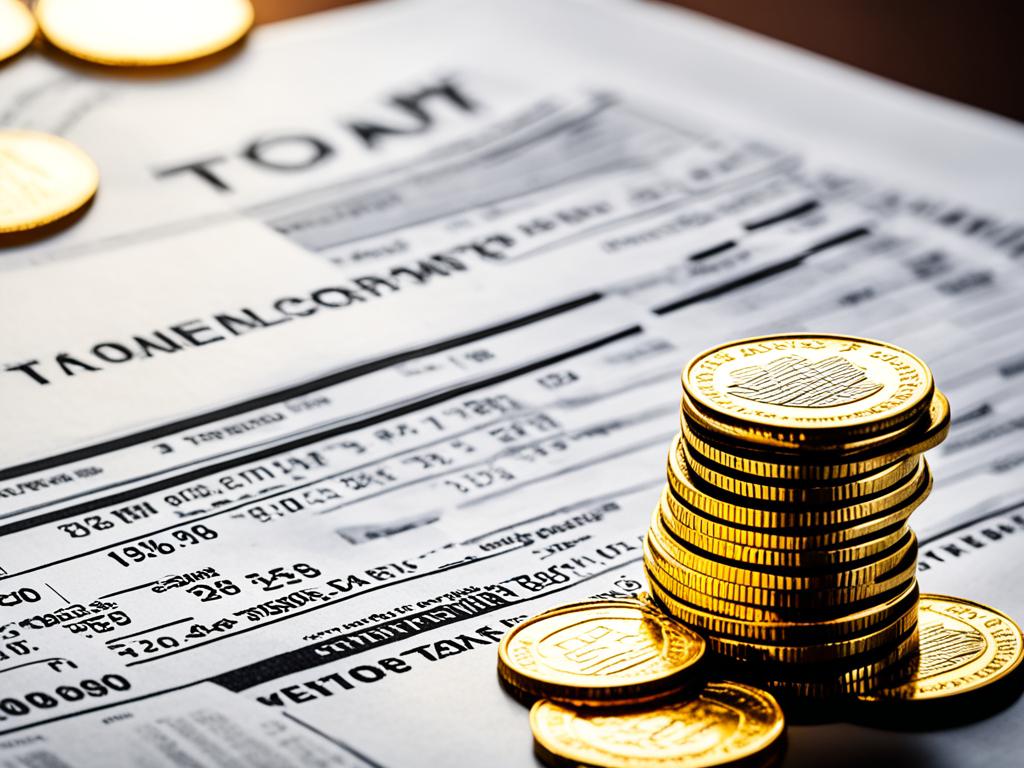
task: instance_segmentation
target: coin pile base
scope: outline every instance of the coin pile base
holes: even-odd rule
[[[781,709],[772,694],[745,684],[706,680],[705,643],[701,636],[656,608],[646,597],[631,599],[590,601],[559,606],[527,620],[508,632],[498,647],[498,674],[503,687],[519,701],[532,706],[530,718],[537,756],[548,765],[638,768],[669,765],[692,768],[722,765],[775,766],[783,753],[785,722]]]

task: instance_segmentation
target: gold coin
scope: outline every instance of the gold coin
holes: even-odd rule
[[[764,622],[734,619],[716,612],[700,609],[674,595],[654,578],[649,579],[652,594],[667,612],[687,625],[703,633],[765,643],[798,644],[827,643],[855,633],[864,632],[885,625],[904,613],[917,602],[918,592],[916,582],[904,592],[881,603],[835,619],[812,621]]]
[[[96,193],[99,178],[97,167],[87,154],[71,143],[59,137],[39,132],[12,130],[0,130],[0,234],[34,229],[69,215],[84,206]]]
[[[645,566],[670,593],[688,600],[699,607],[710,609],[721,606],[722,601],[751,606],[759,606],[765,611],[772,611],[779,620],[790,620],[795,616],[826,615],[830,617],[874,604],[909,588],[916,577],[916,558],[909,558],[884,579],[845,588],[804,590],[782,590],[747,586],[705,575],[679,564],[663,551],[655,538],[649,533],[644,540]]]
[[[909,557],[917,557],[916,537],[908,528],[897,544],[873,557],[838,570],[754,566],[738,560],[718,557],[700,547],[672,538],[664,528],[660,515],[655,510],[648,533],[656,538],[660,546],[676,563],[704,574],[740,584],[773,589],[831,589],[855,586],[883,579]]]
[[[787,676],[772,677],[754,673],[758,683],[766,686],[774,693],[787,699],[853,697],[878,688],[891,679],[900,679],[908,659],[913,657],[918,647],[918,631],[914,630],[880,658],[858,664],[848,669],[821,675],[809,675],[805,677]],[[754,665],[742,665],[749,668]]]
[[[638,699],[674,692],[697,679],[705,650],[704,638],[638,600],[602,600],[571,604],[537,615],[510,630],[498,646],[498,668],[501,678],[509,685],[528,695],[579,703],[633,703]]]
[[[96,63],[118,66],[159,66],[194,60],[223,50],[241,39],[253,25],[254,11],[250,0],[88,0],[36,0],[35,12],[41,31],[51,43],[72,56]]]
[[[679,530],[688,529],[699,535],[735,542],[744,546],[786,550],[821,549],[839,546],[871,537],[882,536],[903,526],[913,512],[927,496],[930,489],[930,476],[927,482],[919,487],[919,492],[894,509],[838,527],[764,529],[733,525],[696,512],[685,505],[666,486],[660,499],[665,526],[678,537],[685,538]]]
[[[860,697],[866,701],[935,702],[973,693],[1006,679],[1018,671],[1024,658],[1024,640],[1019,626],[1005,614],[984,605],[961,598],[932,594],[921,594],[919,611],[919,646],[914,673],[909,679],[891,687],[881,687],[866,692]]]
[[[683,390],[698,419],[704,418],[709,428],[736,439],[783,447],[842,446],[855,436],[878,434],[910,422],[927,410],[935,387],[928,367],[915,356],[895,346],[868,339],[843,335],[798,333],[763,336],[726,343],[703,352],[690,361],[682,372]]]
[[[906,433],[876,446],[841,453],[819,452],[786,452],[778,449],[771,451],[761,450],[749,445],[725,445],[686,418],[681,419],[684,440],[690,452],[700,455],[702,463],[760,482],[786,482],[801,481],[840,482],[879,470],[911,455],[923,453],[941,444],[948,434],[950,426],[950,411],[948,401],[940,391],[936,390],[930,403],[928,415],[906,429]]]
[[[769,624],[783,624],[796,622],[829,621],[869,609],[898,595],[901,590],[891,590],[870,600],[865,599],[847,603],[835,602],[827,608],[781,608],[764,605],[737,602],[683,587],[682,583],[660,566],[656,560],[644,562],[645,576],[663,586],[669,594],[701,611],[739,621]],[[913,588],[913,573],[910,579],[905,579],[900,587],[902,591]],[[835,642],[835,638],[829,638],[826,642]],[[710,640],[712,636],[708,635],[704,640]]]
[[[35,20],[28,8],[19,0],[0,0],[0,62],[13,56],[29,45],[35,36],[37,28]]]
[[[881,493],[895,486],[915,471],[922,458],[917,455],[909,456],[895,463],[858,478],[836,483],[817,485],[806,484],[794,485],[767,484],[754,479],[746,479],[719,471],[712,465],[701,463],[699,455],[690,452],[684,440],[677,440],[674,447],[683,454],[677,458],[680,463],[685,463],[690,473],[691,482],[700,490],[720,498],[736,497],[740,503],[746,499],[783,504],[833,505],[846,503]]]
[[[670,487],[682,503],[700,513],[735,525],[753,528],[817,528],[843,525],[875,516],[895,508],[917,494],[922,486],[931,482],[926,460],[922,460],[914,472],[904,481],[883,494],[840,506],[816,508],[792,505],[774,505],[763,503],[756,506],[743,505],[715,498],[697,488],[687,467],[678,460],[678,453],[673,446],[669,453],[669,464],[666,472]]]
[[[911,605],[906,612],[881,628],[853,636],[817,644],[786,645],[762,643],[718,637],[711,635],[706,638],[711,650],[720,656],[764,666],[781,664],[810,665],[847,660],[884,649],[895,647],[909,633],[913,631],[918,622],[916,605]]]
[[[784,714],[775,699],[767,692],[740,683],[717,682],[708,684],[695,698],[616,713],[601,709],[577,710],[548,701],[538,701],[531,710],[530,721],[537,753],[542,761],[553,766],[591,766],[603,768],[650,768],[670,766],[677,768],[707,768],[751,760],[780,746],[785,730]]]
[[[782,549],[772,549],[759,546],[748,546],[729,540],[711,537],[700,531],[681,525],[662,503],[658,509],[659,521],[670,538],[669,542],[677,541],[703,551],[714,557],[736,561],[755,567],[780,568],[837,569],[870,559],[896,546],[908,532],[907,526],[901,526],[885,534],[842,547],[814,549],[810,548]]]

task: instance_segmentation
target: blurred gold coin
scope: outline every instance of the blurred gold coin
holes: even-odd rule
[[[798,333],[756,337],[727,343],[707,350],[690,361],[681,373],[684,393],[698,420],[704,416],[709,428],[735,439],[782,447],[840,446],[861,435],[876,435],[910,422],[927,410],[935,387],[930,370],[920,359],[902,349],[883,342],[843,335]]]
[[[498,668],[500,677],[517,691],[527,695],[580,703],[630,703],[677,691],[698,678],[705,649],[704,638],[639,600],[600,600],[570,604],[537,615],[510,630],[498,646]]]
[[[253,25],[254,13],[250,0],[88,0],[37,0],[35,12],[40,28],[50,42],[70,55],[96,63],[118,66],[159,66],[194,60],[223,50],[243,37]]]
[[[994,609],[966,599],[932,594],[921,594],[919,609],[919,646],[916,670],[908,680],[892,687],[881,687],[860,695],[862,700],[874,702],[934,702],[976,692],[1003,680],[1018,672],[1024,658],[1024,638],[1018,625],[1006,615]]]
[[[28,8],[19,0],[0,0],[0,62],[13,56],[29,45],[35,36],[37,28],[35,20]]]
[[[0,234],[34,229],[57,220],[78,210],[93,197],[97,189],[99,177],[96,165],[88,155],[73,144],[57,136],[32,131],[0,130]]]
[[[599,709],[577,710],[544,700],[536,703],[529,714],[537,755],[550,766],[591,766],[603,768],[652,768],[671,765],[677,768],[708,768],[740,762],[748,766],[762,754],[766,759],[773,750],[781,746],[785,727],[783,712],[774,698],[769,693],[747,685],[730,682],[709,683],[695,698],[620,712]]]

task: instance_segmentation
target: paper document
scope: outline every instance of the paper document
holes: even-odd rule
[[[644,3],[524,0],[395,1],[301,18],[256,30],[242,51],[222,65],[182,78],[125,80],[27,55],[0,70],[0,126],[57,132],[83,147],[101,167],[101,191],[88,215],[60,235],[0,255],[0,766],[259,765],[306,766],[535,765],[526,711],[496,684],[496,644],[509,626],[560,601],[643,590],[641,539],[664,482],[665,455],[678,426],[679,368],[700,349],[743,335],[798,330],[849,332],[904,345],[929,363],[954,412],[950,438],[929,454],[936,490],[911,520],[920,542],[921,590],[954,593],[1024,618],[1024,585],[1017,577],[1024,523],[1024,127],[926,96],[685,12]],[[887,756],[904,765],[1011,766],[1024,749],[1024,704],[958,730],[908,734],[841,725],[792,727],[785,765],[860,764]]]

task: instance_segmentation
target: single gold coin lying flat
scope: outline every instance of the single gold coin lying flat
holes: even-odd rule
[[[860,698],[866,701],[934,702],[976,692],[1009,677],[1018,671],[1024,658],[1024,638],[1018,625],[1006,615],[989,607],[962,598],[922,593],[919,606],[919,647],[916,671],[908,680],[892,687],[884,687],[864,693]]]
[[[731,682],[708,684],[696,697],[686,700],[614,713],[599,709],[583,710],[568,708],[549,701],[538,701],[531,710],[530,720],[538,756],[550,766],[591,766],[603,768],[707,768],[756,759],[760,755],[767,755],[781,743],[785,728],[783,712],[774,698],[766,692],[750,686]]]
[[[29,45],[35,36],[37,28],[35,20],[28,8],[19,0],[0,0],[0,62],[13,56]]]
[[[37,0],[35,12],[40,28],[50,42],[70,55],[96,63],[118,66],[159,66],[194,60],[223,50],[241,39],[253,25],[254,11],[250,0],[88,0]]]
[[[698,421],[703,416],[709,428],[734,439],[784,447],[840,446],[859,435],[882,433],[911,421],[926,411],[935,388],[927,365],[909,352],[883,342],[843,335],[797,333],[757,337],[723,344],[697,355],[683,370],[684,403],[688,400]]]
[[[498,673],[506,683],[522,694],[578,703],[630,703],[674,692],[698,679],[705,650],[704,640],[697,634],[639,600],[602,600],[571,604],[539,614],[510,630],[498,646]]]
[[[62,218],[81,208],[93,197],[97,189],[99,177],[96,165],[88,155],[73,144],[57,136],[32,131],[0,130],[0,234],[34,229]]]

